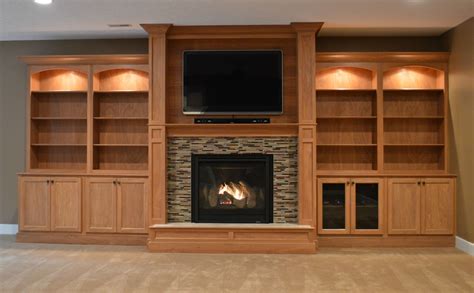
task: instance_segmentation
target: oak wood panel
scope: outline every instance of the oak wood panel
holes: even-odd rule
[[[31,146],[30,169],[63,170],[86,170],[87,160],[87,150],[86,146],[78,145],[70,145],[72,146],[65,145],[61,146],[47,145]]]
[[[230,25],[210,26],[202,25],[200,26],[170,26],[168,33],[168,39],[247,39],[251,39],[255,38],[259,39],[270,38],[294,38],[296,37],[294,29],[288,25]],[[146,30],[151,33],[150,29],[145,27]]]
[[[78,70],[64,69],[51,69],[37,72],[31,75],[31,84],[30,89],[33,91],[37,90],[40,91],[87,91],[88,85],[87,70],[83,67],[81,71]]]
[[[117,187],[114,183],[116,180],[112,178],[87,178],[85,186],[85,208],[86,228],[85,226],[86,232],[107,232],[111,233],[117,231]]]
[[[150,176],[151,180],[150,201],[150,219],[149,224],[163,224],[167,222],[167,175],[166,136],[166,131],[165,127],[150,127],[149,130],[150,144],[150,148],[149,152],[150,156]]]
[[[453,179],[438,179],[428,178],[426,179],[422,179],[423,192],[422,193],[422,233],[435,235],[443,234],[450,235],[454,233],[455,203],[454,184]]]
[[[90,233],[86,234],[66,232],[56,232],[52,233],[48,232],[19,232],[16,236],[16,241],[22,243],[39,243],[82,244],[118,245],[129,245],[144,246],[147,242],[147,235],[135,234],[122,234],[100,233]]]
[[[227,124],[223,125],[215,124],[207,124],[203,125],[199,124],[168,124],[166,128],[167,130],[167,137],[213,137],[211,136],[219,137],[228,136],[231,132],[233,137],[269,137],[298,136],[298,123],[271,123],[269,124],[256,125],[254,124]]]
[[[87,118],[87,92],[33,92],[31,95],[31,117],[40,117],[44,118],[53,117],[60,117]]]
[[[148,129],[147,120],[133,120],[115,119],[113,120],[96,120],[94,124],[94,144],[148,144]]]
[[[316,224],[316,188],[314,178],[316,171],[316,146],[315,142],[316,136],[316,126],[299,126],[298,159],[298,190],[299,194],[298,201],[298,220],[299,224],[315,226]]]
[[[238,227],[226,225],[213,228],[197,227],[180,227],[163,225],[159,225],[160,227],[151,226],[150,231],[150,240],[148,244],[148,249],[153,252],[196,252],[219,253],[314,253],[317,247],[315,237],[314,229],[309,226],[289,228],[280,227],[278,228],[273,228],[269,224],[267,228],[258,228]]]
[[[315,58],[314,53],[316,49],[316,35],[314,31],[297,31],[297,71],[298,117],[299,124],[315,124],[316,115],[315,84]]]
[[[423,66],[405,66],[399,67],[392,68],[384,72],[384,89],[395,89],[410,88],[421,89],[419,88],[428,89],[444,89],[444,73],[440,70]]]
[[[316,92],[317,104],[317,117],[344,117],[348,116],[363,117],[374,117],[377,115],[376,98],[376,91],[368,90],[357,91],[349,90],[320,90]]]
[[[350,178],[321,178],[317,180],[318,213],[318,234],[324,235],[325,234],[330,234],[334,235],[341,234],[349,234],[351,230],[351,195],[350,182]],[[323,207],[323,184],[343,184],[345,188],[345,204],[344,208],[345,212],[345,229],[325,229],[323,226]]]
[[[372,247],[376,248],[383,247],[455,247],[455,236],[437,236],[433,235],[429,236],[423,235],[424,236],[416,235],[393,235],[388,237],[380,236],[349,236],[341,235],[339,236],[323,236],[318,238],[318,243],[320,248],[333,247],[354,247],[358,248],[365,247]]]
[[[333,145],[335,146],[327,145],[328,146],[319,145],[317,148],[317,170],[332,170],[336,171],[349,170],[355,171],[360,170],[371,171],[375,171],[377,167],[377,149],[375,145],[366,146],[350,145],[345,146],[343,145]]]
[[[332,144],[377,144],[377,138],[376,119],[319,119],[317,129],[317,145]]]
[[[51,180],[51,231],[76,232],[80,232],[82,227],[81,223],[82,215],[82,194],[81,179],[74,177],[53,177]]]
[[[167,45],[166,90],[167,94],[166,107],[166,122],[169,124],[192,124],[193,120],[196,116],[183,114],[182,95],[182,55],[185,50],[254,50],[277,49],[282,50],[283,54],[283,115],[263,115],[271,117],[272,123],[294,123],[298,122],[298,107],[296,83],[296,50],[295,41],[290,39],[237,39],[215,40],[203,39],[201,40],[169,40]],[[232,117],[232,115],[212,115],[216,117]],[[248,117],[263,116],[261,115],[249,115]]]
[[[23,62],[30,65],[40,65],[44,66],[59,65],[69,65],[74,64],[79,65],[102,64],[148,64],[148,56],[145,54],[116,54],[110,55],[92,54],[90,55],[50,55],[36,56],[38,55],[30,56],[20,56],[19,59]]]
[[[30,140],[31,144],[79,144],[86,145],[87,141],[87,120],[77,120],[73,119],[71,120],[37,120],[31,121],[31,126],[30,128],[31,134]]]
[[[149,81],[148,77],[147,66],[136,66],[122,66],[119,68],[110,69],[97,66],[94,67],[95,71],[94,78],[94,86],[93,84],[94,91],[148,91],[149,87]]]
[[[433,117],[444,116],[444,92],[441,90],[384,90],[384,116],[407,117],[428,117],[435,116]]]
[[[103,145],[98,145],[94,146],[94,156],[93,170],[108,170],[110,171],[115,170],[127,172],[128,171],[140,171],[146,172],[148,169],[148,150],[147,145],[116,145],[107,144]]]
[[[371,89],[376,87],[376,81],[374,72],[370,70],[363,68],[340,66],[330,68],[326,68],[319,70],[316,74],[316,89]]]
[[[384,144],[444,144],[444,119],[401,119],[385,119],[384,124]]]
[[[51,226],[50,215],[50,191],[49,178],[45,177],[20,177],[19,182],[19,199],[20,231],[50,231]]]
[[[388,180],[388,234],[420,234],[421,230],[421,180],[418,178],[397,178]]]
[[[120,118],[135,117],[148,118],[148,94],[144,92],[94,92],[94,117],[101,117],[108,118],[106,117],[114,118],[112,117]]]
[[[406,171],[404,172],[416,171],[433,172],[440,172],[444,170],[444,154],[445,150],[442,145],[385,145],[384,150],[384,170],[390,172],[392,171],[397,172]]]
[[[166,110],[167,80],[168,74],[166,66],[167,60],[167,48],[166,33],[170,26],[168,23],[163,25],[149,27],[143,26],[150,33],[149,42],[149,52],[150,56],[149,63],[151,67],[151,72],[149,100],[150,107],[149,108],[149,119],[151,125],[164,125],[166,121]]]
[[[350,190],[351,197],[350,204],[351,202],[351,210],[350,215],[351,223],[350,227],[351,231],[350,233],[356,235],[364,235],[379,234],[383,234],[385,230],[385,192],[384,179],[378,178],[351,178],[351,192]],[[357,184],[378,184],[378,229],[358,229],[356,224],[357,216],[357,195],[356,190]]]
[[[121,233],[147,233],[148,211],[148,179],[132,178],[119,178],[118,180],[117,223],[117,231]]]
[[[448,52],[316,52],[316,58],[317,62],[332,62],[336,63],[345,62],[448,62],[450,53]]]

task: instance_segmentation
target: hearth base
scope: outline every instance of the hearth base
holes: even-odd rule
[[[315,253],[317,249],[316,232],[314,228],[308,225],[276,224],[207,224],[185,223],[178,223],[174,224],[159,224],[151,226],[148,243],[148,249],[152,252],[175,253],[273,253],[298,254],[308,254]]]

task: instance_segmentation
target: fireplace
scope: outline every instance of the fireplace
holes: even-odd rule
[[[251,154],[205,155],[193,155],[191,171],[192,205],[191,215],[193,222],[202,223],[273,223],[273,155]]]

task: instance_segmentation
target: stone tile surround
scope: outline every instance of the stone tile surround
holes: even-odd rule
[[[178,137],[168,139],[167,143],[168,159],[168,221],[172,223],[191,221],[191,154],[228,154],[232,153],[247,154],[255,153],[266,154],[274,154],[274,201],[273,205],[274,223],[297,223],[298,211],[297,188],[297,137],[258,137],[244,138],[222,137]]]

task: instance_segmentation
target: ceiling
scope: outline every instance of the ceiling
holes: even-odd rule
[[[320,35],[329,36],[437,36],[473,16],[474,0],[53,0],[53,4],[45,6],[36,4],[31,0],[0,0],[0,40],[80,39],[87,38],[146,37],[139,23],[172,23],[176,25],[220,25],[243,24],[287,24],[291,22],[326,22]],[[110,28],[107,24],[132,24],[130,28]]]

